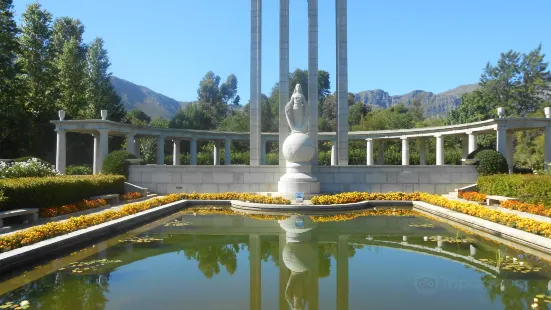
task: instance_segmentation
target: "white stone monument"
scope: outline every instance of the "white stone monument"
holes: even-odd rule
[[[290,100],[285,107],[285,113],[288,124],[291,129],[291,133],[285,140],[282,148],[282,152],[286,160],[286,172],[280,179],[278,183],[278,193],[286,197],[294,197],[295,193],[303,192],[307,197],[320,192],[320,184],[316,178],[311,174],[312,166],[312,160],[315,154],[315,146],[313,141],[308,135],[308,103],[303,94],[301,85],[297,84]]]

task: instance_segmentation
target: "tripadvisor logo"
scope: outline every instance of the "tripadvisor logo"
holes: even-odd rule
[[[423,274],[416,277],[415,276],[414,285],[417,292],[423,295],[431,295],[435,293],[437,291],[438,287],[438,279],[436,275],[430,274],[426,273],[428,274]]]

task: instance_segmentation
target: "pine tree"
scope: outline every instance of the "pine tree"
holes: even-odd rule
[[[19,129],[23,119],[23,114],[24,110],[22,106],[17,104],[17,92],[19,88],[17,84],[17,75],[18,69],[15,63],[19,46],[17,39],[18,29],[14,19],[13,5],[11,0],[0,0],[0,43],[0,82],[0,124],[2,124],[2,130],[0,130],[0,158],[12,157],[17,154],[20,147],[18,139],[20,130]]]
[[[86,58],[86,71],[87,75],[86,80],[86,98],[87,106],[85,118],[99,118],[101,109],[108,110],[108,119],[114,121],[122,121],[126,115],[126,111],[121,102],[120,98],[116,93],[110,81],[111,74],[108,70],[110,65],[107,52],[104,48],[104,43],[101,38],[97,38],[87,47]]]

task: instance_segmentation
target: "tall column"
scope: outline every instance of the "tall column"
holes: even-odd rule
[[[467,159],[469,152],[469,136],[467,135],[461,137],[462,145],[462,160],[463,160]]]
[[[173,139],[173,165],[180,165],[181,149],[181,140],[179,139]]]
[[[109,134],[109,130],[107,129],[98,129],[99,133],[99,144],[98,151],[97,168],[100,172],[101,170],[105,159],[108,155],[109,151],[108,140]]]
[[[409,145],[409,141],[407,137],[403,137],[401,138],[402,144],[402,165],[409,165],[410,156]]]
[[[163,136],[157,136],[157,165],[164,165],[165,149],[164,151],[165,143],[165,137]]]
[[[419,149],[420,161],[420,165],[425,165],[427,164],[426,159],[426,140],[425,138],[421,138],[417,141],[419,141]]]
[[[261,138],[261,147],[260,164],[262,165],[266,165],[266,147],[267,141],[263,138]]]
[[[126,151],[135,155],[135,139],[134,141],[135,134],[133,133],[128,133],[126,136]]]
[[[496,146],[496,150],[500,153],[506,158],[507,157],[506,148],[507,148],[506,143],[507,128],[500,125],[497,129]]]
[[[216,165],[220,165],[220,142],[218,141],[214,141],[214,149],[213,153],[214,160],[213,164]]]
[[[467,132],[468,138],[468,152],[469,154],[473,152],[477,149],[477,142],[476,135],[471,131],[469,132]]]
[[[193,137],[190,141],[190,165],[197,165],[197,140],[194,138]]]
[[[436,165],[444,165],[444,145],[443,136],[441,135],[437,135],[435,136],[436,140]]]
[[[349,276],[348,263],[348,235],[339,235],[337,241],[337,310],[348,310],[348,295],[349,291],[348,286],[349,282],[348,281]]]
[[[231,165],[231,139],[227,138],[225,140],[225,154],[224,162],[225,160],[225,165]]]
[[[347,0],[335,0],[336,6],[336,81],[337,105],[337,133],[338,155],[338,165],[348,165],[348,69],[347,46]]]
[[[250,276],[250,310],[260,310],[261,308],[261,266],[261,235],[249,235],[249,254]]]
[[[66,170],[66,130],[60,129],[56,129],[57,134],[56,153],[56,168],[60,173],[65,174]]]
[[[335,166],[338,164],[337,159],[337,145],[336,140],[332,140],[331,143],[331,166]]]
[[[549,126],[545,128],[544,139],[544,166],[547,170],[551,169],[551,126]]]
[[[381,140],[379,140],[379,146],[378,153],[377,164],[380,165],[384,165],[384,156],[385,142]]]
[[[261,34],[262,30],[262,0],[251,0],[251,56],[250,107],[250,166],[256,166],[260,165],[261,139],[261,55],[262,38]]]
[[[317,165],[318,159],[318,0],[308,0],[308,79],[308,106],[309,110],[308,115],[309,119],[308,134],[314,145],[315,151],[312,161],[312,165]]]
[[[140,138],[135,136],[134,141],[134,147],[135,145],[134,154],[139,158],[141,158],[141,140]]]
[[[99,174],[101,170],[99,163],[99,149],[100,137],[99,133],[94,133],[93,136],[94,143],[93,150],[93,174]]]
[[[514,165],[513,148],[513,133],[509,131],[506,135],[506,159],[508,166],[508,170],[509,174],[513,174]]]
[[[371,138],[367,138],[366,141],[366,165],[373,165],[373,139]]]
[[[285,106],[289,100],[289,19],[289,0],[280,0],[279,40],[279,166],[286,166],[286,161],[282,153],[283,147],[282,147],[285,140],[289,134],[289,128],[286,120],[285,111]]]

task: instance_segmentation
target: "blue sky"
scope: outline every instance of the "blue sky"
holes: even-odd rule
[[[439,0],[348,0],[349,22],[349,88],[351,92],[380,88],[394,95],[420,89],[439,93],[463,84],[477,83],[486,61],[497,61],[500,53],[512,49],[525,53],[542,43],[544,52],[551,50],[551,0],[463,0],[459,1]],[[249,99],[250,0],[161,0],[155,1],[133,0],[39,0],[41,4],[56,17],[67,16],[78,18],[86,25],[85,40],[89,41],[98,36],[105,40],[112,65],[113,74],[178,100],[189,101],[196,99],[199,81],[209,69],[225,79],[232,72],[239,79],[239,92],[244,104]],[[267,94],[278,80],[278,0],[263,0],[263,54],[262,91]],[[331,86],[334,90],[335,51],[334,0],[319,0],[319,67],[331,74]],[[291,0],[290,69],[307,68],[307,0]],[[13,0],[18,20],[26,5],[35,0]]]

